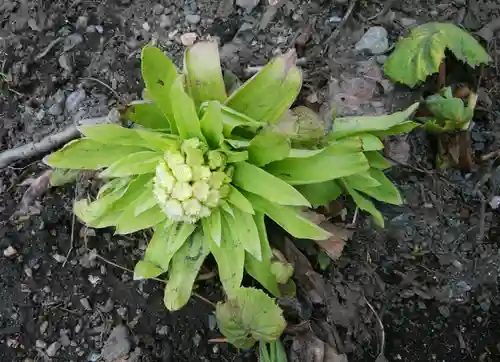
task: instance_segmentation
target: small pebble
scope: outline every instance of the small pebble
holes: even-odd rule
[[[53,256],[54,260],[55,260],[59,263],[63,263],[66,259],[66,257],[62,255],[58,254],[54,254]]]
[[[46,342],[45,342],[41,340],[36,340],[35,347],[41,349],[45,349],[47,346]]]
[[[151,30],[150,25],[146,22],[144,23],[143,23],[142,27],[145,31],[149,31]]]
[[[186,14],[186,19],[187,23],[194,25],[198,24],[200,22],[201,18],[199,15],[195,14],[188,14],[187,16]]]
[[[40,334],[44,335],[48,327],[48,321],[44,321],[40,326],[39,331],[40,329]]]
[[[17,254],[17,250],[11,246],[10,246],[6,248],[3,253],[5,257],[12,257],[16,255]]]
[[[156,5],[155,4],[153,8],[153,12],[155,15],[159,15],[162,14],[165,8],[162,4],[157,4]]]
[[[164,29],[172,26],[172,22],[171,18],[167,15],[164,15],[164,14],[160,16],[160,27]]]
[[[165,326],[167,325],[163,326],[158,326],[156,329],[157,334],[163,336],[165,336],[169,334],[169,330],[170,330],[169,326]]]
[[[85,310],[89,311],[92,310],[89,300],[86,298],[81,298],[80,301],[81,305],[83,306]]]
[[[88,17],[86,16],[79,16],[77,20],[76,25],[75,25],[77,29],[83,29],[87,28],[88,22]]]
[[[104,29],[103,28],[101,25],[95,25],[94,27],[96,31],[100,34],[103,34]]]
[[[66,347],[70,345],[71,343],[71,341],[67,334],[62,334],[59,340],[61,344],[61,345]]]
[[[197,34],[192,32],[190,33],[186,33],[181,35],[180,40],[181,38],[181,43],[185,46],[189,46],[193,45],[197,38]]]
[[[54,357],[57,353],[61,347],[61,346],[60,342],[57,341],[53,343],[47,348],[46,353],[49,357]]]

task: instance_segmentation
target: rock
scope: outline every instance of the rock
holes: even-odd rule
[[[379,26],[375,26],[368,29],[361,39],[356,43],[355,48],[358,51],[367,50],[376,55],[381,54],[387,51],[389,47],[388,38],[388,34],[385,28]]]
[[[41,340],[36,340],[35,346],[37,347],[35,348],[41,349],[45,349],[47,346],[46,342],[45,342]]]
[[[156,331],[157,334],[163,336],[165,336],[169,334],[169,330],[170,330],[169,326],[165,325],[166,326],[157,326]]]
[[[130,351],[131,347],[131,343],[128,339],[128,329],[123,325],[117,325],[112,331],[110,335],[103,348],[101,353],[104,360],[110,362],[118,359],[127,356]]]
[[[70,94],[67,98],[65,104],[65,108],[68,113],[74,113],[77,111],[78,107],[82,101],[86,99],[86,94],[84,90],[82,89],[78,89]]]
[[[66,347],[70,345],[71,343],[71,341],[67,334],[62,334],[59,340],[61,344],[61,345]]]
[[[54,254],[53,256],[54,260],[55,260],[59,263],[63,263],[66,259],[66,257],[60,254]]]
[[[49,357],[54,357],[57,353],[61,347],[61,345],[59,341],[57,341],[53,343],[47,348],[46,353]]]
[[[249,13],[250,12],[259,4],[260,0],[236,0],[236,5],[244,9],[245,9],[245,11]]]
[[[154,5],[153,9],[153,13],[156,15],[158,15],[162,14],[165,8],[162,4],[158,3],[159,4]]]
[[[44,321],[40,326],[39,331],[40,329],[40,334],[44,335],[48,327],[48,321]]]
[[[86,29],[88,24],[88,17],[86,16],[79,16],[75,25],[77,29]]]
[[[438,309],[440,313],[443,317],[448,318],[450,315],[451,314],[449,309],[448,306],[444,305],[440,305],[438,308]]]
[[[181,43],[185,46],[189,46],[193,45],[197,38],[197,34],[192,32],[190,33],[186,33],[181,35],[180,40],[181,38]]]
[[[149,32],[151,29],[150,25],[146,22],[144,23],[143,23],[142,27],[145,31]]]
[[[83,41],[83,36],[77,33],[72,33],[74,34],[69,35],[65,38],[63,46],[63,50],[66,52],[69,51],[79,44]]]
[[[58,116],[62,114],[63,112],[63,110],[60,104],[56,103],[54,105],[53,103],[47,111],[47,113],[53,116]]]
[[[12,257],[16,255],[17,254],[17,250],[11,246],[8,246],[3,252],[4,256],[7,257]]]
[[[409,28],[415,26],[417,24],[417,20],[416,19],[408,18],[401,18],[400,21],[401,25],[407,28]]]
[[[60,55],[58,60],[60,67],[67,71],[67,72],[71,73],[73,68],[71,62],[66,53],[64,53]]]
[[[160,21],[159,26],[164,29],[172,26],[172,20],[168,15],[164,15],[164,14],[160,16]]]
[[[85,310],[89,311],[92,310],[90,303],[88,299],[89,298],[81,298],[80,301],[81,305],[83,306]]]
[[[187,16],[186,14],[186,19],[187,23],[194,25],[198,24],[199,23],[201,19],[200,15],[194,14],[188,14]]]

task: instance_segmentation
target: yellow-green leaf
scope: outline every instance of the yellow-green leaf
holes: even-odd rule
[[[216,42],[203,41],[195,44],[187,49],[184,56],[184,70],[186,74],[188,91],[194,101],[197,108],[205,101],[215,101],[224,102],[227,98],[220,62],[218,47]]]
[[[249,162],[257,166],[263,166],[271,162],[281,160],[285,158],[289,155],[291,147],[290,144],[290,140],[285,136],[272,131],[269,129],[264,129],[251,140],[248,148],[249,158]]]
[[[204,140],[201,130],[199,118],[193,101],[185,91],[184,86],[184,75],[179,75],[175,81],[171,88],[170,97],[173,101],[172,108],[176,124],[179,134],[183,139],[196,138]]]
[[[219,247],[221,243],[221,214],[220,209],[215,209],[209,217],[203,218],[201,220],[202,225],[204,234],[210,236],[211,240]]]
[[[246,192],[244,194],[253,205],[254,209],[264,213],[267,215],[289,233],[293,236],[297,238],[317,240],[324,240],[330,237],[331,234],[301,215],[298,207],[287,206],[279,205],[257,195]]]
[[[164,114],[160,109],[154,102],[142,101],[134,101],[126,106],[123,112],[122,118],[130,121],[149,129],[165,130],[170,129],[170,122]]]
[[[243,162],[235,164],[235,171],[233,177],[233,184],[244,190],[257,194],[273,202],[284,205],[310,206],[310,205],[306,198],[290,185],[260,168],[246,162]]]
[[[147,149],[136,146],[108,145],[88,139],[78,139],[67,143],[63,148],[48,156],[43,161],[52,167],[72,169],[84,169],[97,170],[111,165],[129,154],[145,151]]]
[[[373,168],[369,170],[370,176],[379,183],[379,186],[373,187],[369,187],[368,184],[354,185],[351,182],[347,181],[350,186],[372,197],[377,200],[388,203],[396,205],[402,205],[402,199],[400,194],[398,190],[395,186],[387,177],[382,171],[378,169]]]
[[[122,214],[116,226],[116,234],[127,234],[135,232],[141,230],[153,227],[166,219],[166,215],[161,208],[157,204],[151,208],[135,216],[135,207],[127,208]]]
[[[371,167],[382,169],[390,168],[391,166],[389,162],[388,162],[382,154],[376,151],[370,151],[364,153]]]
[[[218,148],[224,140],[222,119],[221,106],[219,102],[214,101],[208,103],[201,119],[200,124],[202,132],[206,139],[209,145],[213,149]]]
[[[252,214],[244,212],[238,208],[233,209],[234,217],[225,219],[233,235],[239,239],[239,244],[241,244],[244,249],[258,260],[262,260],[262,253],[258,230],[253,217]]]
[[[380,186],[380,184],[377,180],[372,177],[368,171],[364,172],[362,172],[348,176],[343,178],[344,179],[346,183],[348,183],[350,187],[357,189],[362,188],[372,188]]]
[[[332,201],[337,199],[342,193],[342,190],[335,180],[330,180],[324,182],[311,184],[299,185],[296,186],[296,189],[304,195],[314,207],[325,205]]]
[[[346,182],[342,181],[344,189],[350,194],[354,201],[357,206],[362,210],[366,211],[372,215],[374,223],[382,228],[384,225],[384,219],[382,215],[375,206],[372,202],[364,197],[354,189],[349,186]]]
[[[170,90],[177,77],[177,71],[172,61],[159,49],[151,46],[147,46],[143,48],[141,56],[141,64],[142,76],[146,86],[148,94],[155,102],[169,122],[172,132],[177,134],[177,127],[175,123],[172,107],[172,103],[178,102],[175,98],[171,98],[171,94]]]
[[[173,255],[169,272],[169,278],[165,289],[164,300],[164,304],[169,311],[176,311],[183,307],[188,301],[191,295],[194,283],[205,258],[209,253],[209,246],[204,243],[203,232],[199,228],[195,233],[191,235],[178,251]]]
[[[163,159],[162,155],[156,152],[147,151],[130,154],[111,165],[99,174],[101,178],[109,178],[150,173],[154,173],[157,164]]]
[[[338,150],[335,146],[331,146],[322,152],[314,156],[306,158],[289,158],[269,164],[264,169],[290,184],[297,185],[323,182],[361,172],[368,170],[369,164],[362,152],[345,154],[343,150]]]
[[[402,39],[396,44],[396,48],[387,61],[384,66],[385,74],[394,81],[406,84],[411,87],[424,80],[430,75],[439,71],[439,67],[445,56],[445,50],[450,50],[457,59],[473,67],[490,62],[491,58],[485,50],[474,37],[469,34],[465,31],[452,23],[441,23],[431,22],[413,28],[408,36]]]
[[[227,106],[261,123],[276,123],[281,117],[290,107],[295,100],[300,90],[302,83],[302,72],[295,66],[296,56],[295,51],[291,51],[270,61],[269,63],[229,97],[226,102]]]
[[[224,303],[218,303],[216,309],[216,317],[219,329],[228,340],[232,344],[237,348],[242,348],[247,349],[252,347],[257,341],[270,342],[277,340],[285,328],[286,322],[282,314],[282,310],[276,305],[275,301],[261,290],[250,288],[239,288],[233,295],[229,296],[228,301]]]
[[[236,187],[230,186],[231,190],[228,196],[227,201],[235,206],[239,209],[245,212],[250,214],[254,214],[254,212],[253,208],[251,204]]]
[[[154,278],[163,273],[163,270],[159,267],[149,262],[143,260],[139,260],[136,264],[134,268],[134,280],[139,280],[143,279]]]

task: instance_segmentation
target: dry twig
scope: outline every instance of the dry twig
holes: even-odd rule
[[[357,3],[357,0],[351,0],[349,4],[349,6],[341,21],[337,26],[330,36],[326,39],[325,44],[325,49],[324,53],[328,52],[329,44],[339,36],[340,32],[351,15]]]
[[[373,313],[376,319],[380,329],[380,348],[379,353],[375,361],[378,362],[386,361],[385,354],[384,355],[385,347],[385,330],[381,319],[375,309],[368,300],[364,297],[366,303]]]

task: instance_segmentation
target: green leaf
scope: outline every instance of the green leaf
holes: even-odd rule
[[[362,152],[346,154],[341,148],[340,151],[336,145],[332,145],[320,153],[314,156],[306,158],[290,158],[280,161],[274,162],[266,166],[265,170],[285,181],[290,184],[295,185],[318,183],[365,171],[369,168],[368,162]]]
[[[149,129],[165,130],[170,128],[170,123],[164,114],[156,104],[152,102],[142,101],[134,101],[126,106],[123,112],[122,118],[130,121]]]
[[[245,161],[248,159],[248,152],[246,151],[232,151],[225,149],[221,149],[221,150],[227,157],[226,163],[237,163]]]
[[[242,211],[250,214],[254,214],[254,212],[253,208],[251,204],[243,195],[239,190],[232,186],[230,186],[231,190],[227,198],[227,201],[235,206]]]
[[[183,307],[188,301],[191,295],[194,283],[204,260],[210,251],[208,246],[204,241],[202,229],[198,229],[195,233],[191,235],[178,251],[174,255],[171,261],[169,273],[169,278],[165,289],[164,300],[164,304],[169,311],[176,311]]]
[[[406,110],[387,115],[377,116],[357,116],[336,118],[334,122],[334,127],[335,131],[330,133],[327,137],[331,140],[339,139],[350,135],[354,135],[362,133],[368,133],[380,131],[385,131],[399,124],[406,122],[419,107],[419,103],[415,103]]]
[[[271,261],[273,256],[271,248],[268,240],[267,233],[264,221],[264,214],[258,211],[254,216],[254,220],[258,230],[262,253],[262,260],[257,259],[247,252],[245,255],[245,271],[260,283],[260,284],[276,297],[282,296],[279,290],[275,275],[271,271]]]
[[[267,215],[289,233],[293,236],[297,238],[317,240],[324,240],[330,237],[331,234],[317,225],[307,219],[300,214],[300,209],[296,207],[279,205],[257,195],[246,192],[244,194],[253,205],[254,209],[264,213]]]
[[[302,83],[302,75],[300,70],[295,66],[296,56],[295,51],[291,51],[274,59],[269,63],[229,97],[226,102],[227,106],[239,112],[244,114],[258,122],[265,123],[276,123],[295,100],[300,90]]]
[[[164,272],[161,268],[149,262],[143,260],[139,260],[136,264],[134,268],[134,280],[139,280],[151,278],[155,278],[156,277]]]
[[[226,294],[230,296],[240,287],[243,276],[245,253],[244,249],[240,243],[241,241],[236,231],[231,229],[230,225],[230,221],[234,220],[231,216],[226,213],[222,213],[222,238],[220,247],[210,240],[210,250],[216,260],[220,279]]]
[[[305,149],[291,149],[288,157],[291,158],[306,158],[314,156],[324,151],[326,149],[322,148],[320,149],[311,149],[313,150]]]
[[[373,135],[377,137],[382,138],[387,136],[404,134],[407,133],[411,132],[414,128],[422,126],[421,125],[421,124],[414,122],[410,121],[406,121],[406,122],[401,123],[383,131],[375,131],[369,132]]]
[[[159,49],[151,46],[147,46],[143,48],[141,56],[141,64],[142,76],[145,83],[149,96],[153,99],[160,110],[168,120],[173,133],[177,134],[177,127],[174,119],[174,115],[171,104],[179,101],[175,98],[171,98],[171,88],[174,82],[177,78],[177,71],[172,61]]]
[[[219,209],[215,209],[209,217],[203,218],[201,220],[202,225],[204,234],[210,236],[212,241],[218,246],[220,246],[221,240],[221,213]]]
[[[276,340],[276,341],[268,343],[260,342],[259,347],[259,362],[288,362],[287,358],[286,353],[282,344],[280,340]]]
[[[185,223],[172,223],[169,221],[164,221],[156,226],[153,236],[149,243],[145,253],[144,261],[152,264],[158,267],[161,272],[152,276],[155,277],[168,271],[171,259],[196,229],[196,225]]]
[[[258,260],[262,260],[262,253],[258,230],[253,217],[252,214],[244,212],[237,208],[233,209],[234,218],[226,218],[227,224],[233,235],[239,239],[239,244],[241,244],[245,251],[246,251]]]
[[[387,61],[384,66],[385,74],[394,81],[406,84],[411,87],[424,80],[430,75],[439,71],[439,67],[445,56],[445,50],[449,50],[454,54],[456,58],[473,67],[490,62],[491,58],[482,46],[468,33],[455,25],[451,23],[438,23],[433,22],[421,25],[412,29],[408,37],[402,39],[396,44],[396,48]]]
[[[186,75],[188,87],[188,91],[194,101],[197,108],[205,101],[215,101],[224,102],[227,98],[220,62],[218,47],[216,42],[203,41],[195,44],[187,49],[184,56],[184,68]]]
[[[274,132],[269,129],[264,129],[251,140],[248,147],[249,157],[249,162],[257,166],[263,166],[271,162],[281,160],[287,157],[289,154],[291,147],[289,139],[285,136]]]
[[[72,169],[84,169],[97,170],[111,165],[129,154],[146,151],[144,148],[135,146],[108,145],[88,139],[77,139],[69,142],[61,149],[44,158],[44,162],[52,167]]]
[[[314,207],[326,205],[333,200],[337,199],[342,193],[342,190],[335,180],[331,180],[323,182],[313,184],[297,185],[296,189],[304,195],[312,205]]]
[[[221,110],[223,129],[223,133],[225,137],[230,137],[235,131],[242,130],[252,134],[258,133],[256,132],[264,125],[250,118],[245,115],[225,106],[221,106]],[[206,105],[202,105],[200,109],[202,113],[206,110]]]
[[[349,186],[354,188],[357,189],[364,188],[362,189],[372,188],[380,186],[380,184],[376,179],[372,178],[369,172],[368,171],[366,172],[362,172],[348,176],[343,178],[345,182],[349,184]]]
[[[350,186],[372,197],[377,200],[388,203],[396,205],[402,205],[402,199],[400,194],[398,190],[395,186],[385,175],[381,170],[372,168],[369,172],[370,176],[378,182],[380,186],[374,187],[370,187],[366,184],[357,185],[353,185],[349,180],[349,186]]]
[[[70,169],[54,168],[50,176],[50,184],[52,187],[56,187],[64,185],[70,183],[75,182],[82,171],[73,169]]]
[[[140,129],[129,129],[116,124],[101,124],[97,125],[91,125],[81,126],[78,128],[81,133],[90,139],[104,144],[113,145],[135,146],[161,152],[164,152],[169,149],[177,146],[178,141],[174,139],[164,137],[161,133],[155,131],[151,131]]]
[[[371,167],[375,168],[382,169],[390,168],[392,166],[390,164],[385,158],[382,154],[376,151],[368,151],[370,152],[365,152],[364,154],[368,161]]]
[[[166,219],[166,215],[161,208],[157,204],[151,208],[135,216],[135,207],[130,207],[125,210],[120,218],[116,227],[116,234],[122,235],[132,233],[141,230],[153,227]]]
[[[242,348],[246,349],[251,348],[257,341],[267,342],[271,342],[279,338],[285,327],[286,323],[281,310],[275,303],[274,299],[268,296],[261,290],[250,288],[240,288],[224,303],[218,303],[216,309],[216,317],[219,328],[222,333],[228,340],[232,344],[237,348]]]
[[[157,165],[163,158],[161,154],[149,151],[141,152],[130,154],[111,165],[99,175],[102,178],[122,177],[125,176],[134,175],[150,173],[154,173]]]
[[[284,205],[310,206],[310,205],[306,198],[302,195],[290,185],[260,168],[251,164],[244,162],[235,164],[235,171],[232,179],[233,184],[244,190],[254,193],[266,198],[272,202]]]
[[[366,211],[371,214],[376,225],[383,227],[384,225],[384,220],[382,214],[380,213],[372,202],[364,197],[354,189],[349,186],[347,182],[343,182],[343,186],[348,193],[350,194],[357,206],[362,210]]]
[[[223,131],[222,118],[221,107],[220,103],[214,101],[207,104],[206,109],[200,122],[201,129],[209,145],[213,149],[218,148],[224,140]]]
[[[171,88],[170,97],[173,101],[172,108],[179,134],[183,139],[196,138],[204,140],[201,130],[199,118],[193,101],[185,91],[184,88],[184,75],[179,75]]]

